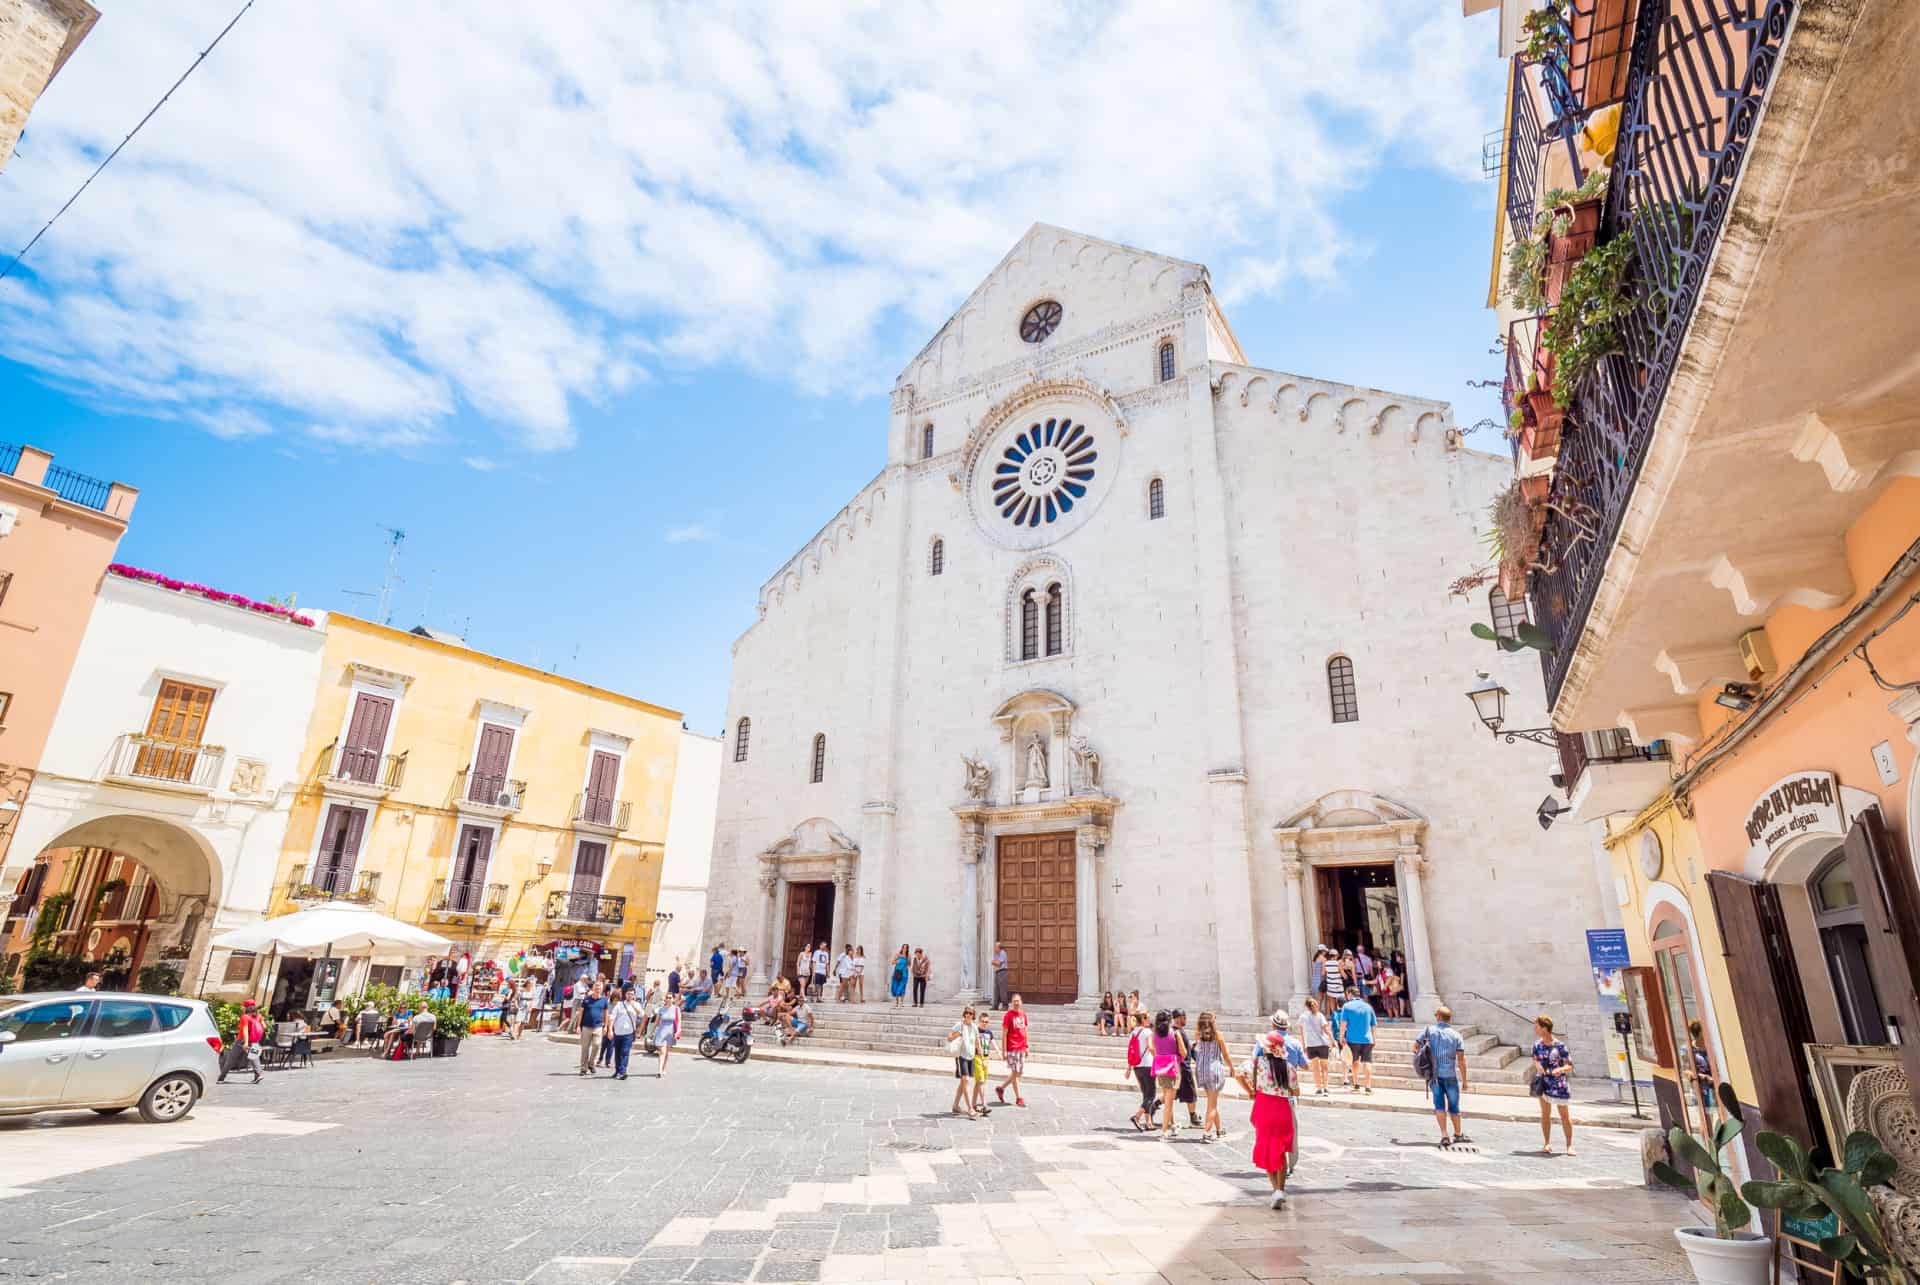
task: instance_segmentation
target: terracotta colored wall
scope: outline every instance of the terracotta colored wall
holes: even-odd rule
[[[22,798],[43,750],[106,567],[112,562],[138,492],[115,484],[105,513],[61,500],[40,483],[52,456],[25,446],[11,476],[0,472],[0,503],[16,511],[12,532],[0,539],[0,572],[13,574],[0,607],[0,690],[12,693],[0,746],[0,796]],[[0,834],[0,867],[4,865],[10,828]]]

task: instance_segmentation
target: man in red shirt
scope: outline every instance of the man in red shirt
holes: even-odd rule
[[[1008,1008],[1003,1017],[1003,1054],[1009,1072],[1007,1080],[996,1087],[996,1094],[1001,1104],[1005,1105],[1007,1088],[1013,1088],[1016,1106],[1023,1107],[1027,1105],[1021,1095],[1020,1084],[1028,1049],[1028,1018],[1024,1011],[1021,995],[1015,994],[1010,998]]]
[[[223,1084],[230,1069],[235,1068],[244,1060],[253,1073],[255,1085],[264,1078],[260,1057],[260,1046],[266,1036],[264,1024],[258,1015],[255,1001],[249,999],[243,1003],[243,1011],[236,1024],[234,1048],[216,1080]]]

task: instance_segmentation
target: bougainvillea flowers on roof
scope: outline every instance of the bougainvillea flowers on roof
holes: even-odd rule
[[[276,604],[256,601],[199,584],[176,579],[146,570],[116,563],[109,566],[108,572],[122,577],[175,591],[195,594],[212,601],[269,616],[274,616],[304,627],[313,627],[313,618]]]

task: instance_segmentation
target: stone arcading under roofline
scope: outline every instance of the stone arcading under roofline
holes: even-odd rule
[[[813,536],[772,575],[763,582],[759,596],[759,614],[764,618],[771,598],[777,599],[786,587],[785,582],[791,577],[796,591],[810,561],[817,571],[823,554],[832,549],[834,535],[844,526],[850,539],[853,531],[870,525],[873,512],[887,497],[885,485],[888,475],[896,466],[890,465],[878,472],[853,498],[822,525]]]
[[[1214,398],[1278,415],[1288,400],[1287,393],[1291,390],[1300,422],[1308,423],[1321,403],[1328,403],[1336,431],[1381,435],[1392,416],[1394,425],[1404,422],[1408,441],[1418,441],[1428,428],[1456,447],[1458,436],[1445,436],[1453,426],[1452,406],[1446,401],[1298,376],[1283,372],[1215,361],[1210,363]]]

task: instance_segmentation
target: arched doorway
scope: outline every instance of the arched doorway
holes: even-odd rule
[[[134,985],[141,965],[165,959],[178,965],[185,987],[198,988],[210,906],[217,904],[221,889],[220,865],[210,845],[193,830],[158,817],[107,813],[68,826],[45,841],[17,887],[0,944],[0,963],[19,977],[37,936],[42,948],[100,965],[109,984]],[[42,918],[50,907],[60,920],[48,929]]]

